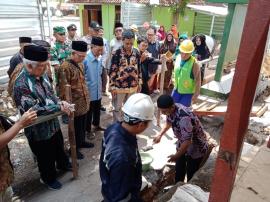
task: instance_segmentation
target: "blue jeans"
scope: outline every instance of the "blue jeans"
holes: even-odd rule
[[[183,94],[177,93],[179,92],[175,89],[174,89],[171,95],[175,103],[179,103],[187,107],[190,107],[191,105],[192,98],[193,94]]]

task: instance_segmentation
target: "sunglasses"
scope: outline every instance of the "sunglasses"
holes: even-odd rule
[[[61,36],[64,36],[66,34],[64,33],[57,33]]]

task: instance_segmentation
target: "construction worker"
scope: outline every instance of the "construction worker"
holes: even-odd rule
[[[137,49],[138,49],[138,45],[137,41],[138,35],[137,37],[138,33],[138,30],[139,32],[137,25],[136,24],[132,24],[130,27],[130,28],[133,32],[135,36],[133,47]]]
[[[154,106],[150,96],[141,93],[137,93],[129,97],[122,109],[124,121],[115,123],[112,125],[105,131],[102,143],[102,150],[100,158],[100,175],[102,183],[102,194],[104,198],[104,202],[117,202],[121,201],[138,202],[142,201],[139,195],[142,183],[142,164],[140,155],[138,149],[136,135],[142,133],[153,119],[154,113]]]
[[[176,58],[173,75],[174,87],[172,94],[175,103],[179,103],[184,105],[185,106],[190,107],[191,105],[191,101],[196,102],[200,92],[201,80],[200,66],[199,65],[196,60],[192,55],[192,54],[194,50],[194,45],[192,41],[190,40],[185,40],[181,43],[180,48],[180,55],[176,56]]]
[[[154,138],[154,143],[159,143],[163,135],[164,135],[171,127],[173,131],[176,138],[178,139],[177,144],[176,153],[169,156],[169,162],[176,162],[175,168],[176,172],[175,179],[175,184],[179,181],[184,181],[186,173],[187,175],[187,182],[192,178],[194,174],[199,168],[208,150],[208,144],[207,139],[199,119],[191,110],[191,109],[180,104],[175,104],[171,96],[167,95],[161,95],[157,101],[157,105],[161,112],[163,114],[167,116],[167,119],[165,127],[163,127],[160,133]]]

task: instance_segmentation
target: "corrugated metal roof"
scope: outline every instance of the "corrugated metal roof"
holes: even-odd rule
[[[215,6],[203,5],[196,5],[188,4],[187,7],[191,9],[197,11],[195,12],[200,12],[206,14],[218,16],[226,16],[228,13],[228,8],[226,7]]]
[[[95,4],[121,4],[122,0],[69,0],[70,3],[78,3]],[[159,5],[168,6],[175,4],[175,0],[159,0]],[[131,3],[150,4],[150,0],[130,0]],[[198,4],[203,4],[206,2],[203,0],[191,0],[191,3]]]

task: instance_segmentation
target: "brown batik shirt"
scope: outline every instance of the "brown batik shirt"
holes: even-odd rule
[[[65,85],[67,84],[71,85],[71,87],[72,103],[75,104],[75,109],[74,116],[80,116],[86,114],[89,108],[90,98],[89,94],[84,75],[84,68],[82,63],[78,64],[71,60],[66,60],[68,61],[63,62],[60,68],[59,77],[59,82],[60,96],[61,100],[66,100],[65,93]]]
[[[0,192],[4,191],[6,188],[10,186],[14,178],[14,173],[12,165],[10,159],[10,155],[9,151],[8,146],[5,147],[1,149],[0,150]],[[5,131],[0,121],[0,136],[3,135],[3,134]]]

